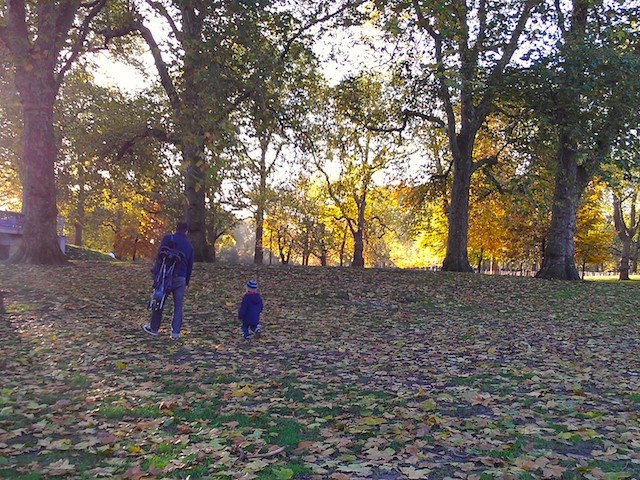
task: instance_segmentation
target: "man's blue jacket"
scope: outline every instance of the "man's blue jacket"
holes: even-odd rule
[[[186,285],[189,285],[190,279],[192,272],[194,260],[194,249],[184,233],[175,233],[173,234],[169,234],[164,236],[159,247],[167,246],[168,247],[176,248],[184,254],[185,260],[179,264],[174,272],[174,276],[184,277],[186,281]]]

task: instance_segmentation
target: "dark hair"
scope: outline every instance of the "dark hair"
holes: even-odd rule
[[[188,224],[185,222],[178,222],[176,226],[176,232],[182,233],[186,233],[188,230]]]

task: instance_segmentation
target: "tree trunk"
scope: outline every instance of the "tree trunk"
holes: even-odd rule
[[[194,249],[194,260],[197,262],[210,262],[209,250],[206,238],[206,213],[204,180],[204,173],[198,165],[197,156],[195,149],[189,148],[183,148],[183,154],[188,166],[186,171],[185,184],[185,194],[187,202],[185,210],[185,220],[188,225],[188,235]]]
[[[363,233],[360,229],[359,231],[353,231],[354,248],[354,252],[352,264],[353,267],[364,267],[364,255],[363,257],[364,248]]]
[[[84,167],[81,167],[79,178],[79,184],[78,197],[76,211],[76,221],[74,225],[74,244],[80,248],[83,244],[83,231],[86,215],[86,209],[85,205],[86,203],[85,180],[84,181],[85,174]]]
[[[472,162],[471,151],[454,159],[453,180],[451,194],[451,198],[448,215],[448,232],[446,253],[442,268],[443,271],[462,272],[474,272],[469,262],[467,249],[468,239],[469,205],[469,193],[472,170]]]
[[[477,271],[478,273],[482,273],[482,265],[484,260],[483,255],[483,251],[484,251],[483,247],[482,247],[478,256]]]
[[[83,226],[82,222],[79,220],[75,223],[74,228],[74,244],[79,247],[83,246],[82,245],[83,230]]]
[[[619,266],[619,280],[629,280],[630,263],[631,243],[631,237],[620,237],[622,244],[622,249]]]
[[[44,74],[36,70],[29,72],[17,67],[15,77],[15,82],[19,93],[23,111],[24,128],[23,133],[23,150],[25,174],[23,188],[23,211],[25,218],[22,242],[9,261],[11,263],[46,264],[65,264],[67,260],[60,248],[57,232],[57,215],[55,177],[54,168],[57,152],[53,128],[53,108],[57,92],[56,84],[52,71]]]
[[[543,261],[540,271],[536,274],[537,278],[580,281],[580,276],[575,264],[574,255],[574,237],[576,225],[576,216],[579,200],[586,184],[582,170],[577,164],[576,142],[571,141],[568,134],[562,134],[559,139],[560,144],[552,208],[552,215],[548,238],[545,248]]]
[[[636,211],[635,207],[637,198],[635,194],[631,196],[631,202],[628,223],[625,219],[623,212],[623,203],[620,197],[615,192],[613,195],[613,211],[614,223],[617,233],[622,245],[622,250],[619,265],[619,280],[629,280],[632,258],[633,254],[632,249],[634,246],[633,238],[634,238],[638,228],[638,220],[636,217]]]
[[[179,112],[183,161],[186,165],[185,190],[187,203],[185,213],[185,219],[189,228],[188,235],[194,249],[194,261],[199,262],[211,262],[211,257],[206,235],[206,164],[204,137],[198,113],[201,105],[198,83],[196,77],[197,68],[194,64],[198,52],[193,51],[193,42],[198,40],[201,32],[201,25],[192,9],[187,8],[183,13],[184,29],[186,40],[182,43],[185,47],[183,107]]]
[[[346,246],[347,234],[347,230],[346,227],[343,233],[342,240],[340,246],[340,255],[339,253],[340,261],[340,267],[344,266],[345,254]]]
[[[260,140],[260,145],[261,153],[259,165],[259,175],[260,173],[258,198],[256,208],[256,236],[255,241],[254,264],[263,265],[264,255],[263,237],[264,227],[264,221],[266,205],[268,168],[267,165],[267,154],[271,139],[271,135],[267,135]]]
[[[255,237],[254,260],[254,264],[259,265],[263,264],[264,257],[263,240],[263,234],[264,212],[262,208],[258,206],[258,210],[256,213],[256,228]]]

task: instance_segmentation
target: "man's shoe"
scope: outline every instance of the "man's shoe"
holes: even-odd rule
[[[152,330],[150,326],[151,325],[143,325],[143,327],[142,327],[145,332],[153,336],[158,336],[158,332]]]
[[[173,340],[177,340],[179,337],[179,333],[172,333],[171,335],[171,339]]]

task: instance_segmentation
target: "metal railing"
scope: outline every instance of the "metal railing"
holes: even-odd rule
[[[0,232],[18,234],[22,234],[24,228],[25,218],[24,214],[6,211],[0,211]],[[64,217],[57,217],[57,232],[58,236],[64,236]]]

